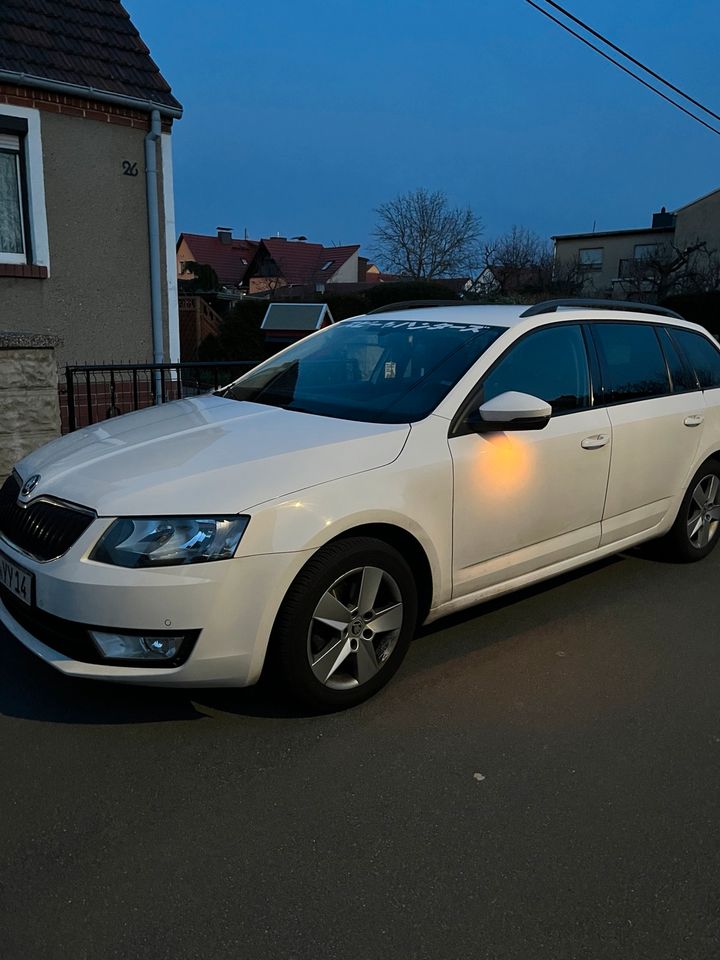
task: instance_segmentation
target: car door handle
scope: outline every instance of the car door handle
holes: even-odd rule
[[[584,449],[597,449],[605,446],[609,440],[609,435],[599,434],[585,438],[581,442],[581,447]]]
[[[705,418],[701,415],[689,415],[684,420],[684,425],[691,427],[700,426],[703,422]]]

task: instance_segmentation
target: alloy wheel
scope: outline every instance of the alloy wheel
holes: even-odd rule
[[[362,566],[343,574],[323,594],[312,615],[307,638],[307,652],[310,665],[316,679],[329,688],[340,690],[359,686],[371,680],[387,661],[396,645],[403,625],[403,603],[399,586],[390,574],[378,567]]]
[[[720,521],[720,480],[715,474],[709,474],[698,482],[694,489],[690,500],[687,524],[687,532],[690,543],[697,549],[703,549],[716,535]]]

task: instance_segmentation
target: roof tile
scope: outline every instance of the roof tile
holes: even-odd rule
[[[183,232],[180,236],[180,241],[185,240],[196,262],[211,266],[214,270],[222,284],[228,286],[236,286],[242,282],[249,264],[253,257],[258,246],[258,241],[238,239],[233,239],[230,244],[223,243],[217,236],[197,235]]]
[[[291,241],[280,238],[268,238],[261,241],[275,262],[281,274],[289,284],[300,284],[327,280],[334,275],[349,258],[360,249],[358,245],[331,247],[300,241]],[[331,262],[326,270],[320,269],[329,261]]]
[[[174,108],[180,107],[137,31],[119,0],[1,0],[0,5],[0,68],[45,79],[82,86],[92,86],[107,93],[124,95]]]

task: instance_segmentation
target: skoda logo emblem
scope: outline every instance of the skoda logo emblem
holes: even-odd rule
[[[27,497],[31,494],[38,484],[41,478],[40,475],[32,475],[24,484],[20,493],[22,497]]]

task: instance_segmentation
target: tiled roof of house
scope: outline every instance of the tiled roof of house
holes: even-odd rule
[[[217,275],[220,282],[226,286],[236,286],[242,282],[249,264],[252,260],[258,247],[258,241],[234,239],[229,243],[225,243],[216,236],[199,235],[187,233],[181,233],[178,243],[185,241],[197,263],[211,266]]]
[[[309,282],[321,282],[329,280],[351,256],[359,250],[360,245],[330,247],[302,241],[291,241],[281,238],[262,239],[263,244],[276,264],[281,274],[289,284],[301,284]]]
[[[33,78],[93,88],[103,92],[155,103],[177,109],[181,108],[119,0],[1,0],[0,5],[0,69],[26,75],[24,82],[31,87]]]

